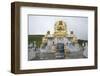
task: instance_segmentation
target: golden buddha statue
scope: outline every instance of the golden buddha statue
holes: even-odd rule
[[[66,25],[63,21],[59,20],[61,21],[58,21],[56,22],[54,30],[56,30],[54,32],[54,36],[57,37],[66,37],[67,35],[68,34],[66,28],[67,30]]]

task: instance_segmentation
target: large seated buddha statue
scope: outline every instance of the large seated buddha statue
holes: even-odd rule
[[[55,25],[54,32],[54,36],[57,37],[66,37],[68,33],[67,32],[67,28],[65,22],[64,22],[60,20],[61,21],[57,21]]]

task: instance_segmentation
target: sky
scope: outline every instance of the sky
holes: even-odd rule
[[[79,38],[78,39],[88,40],[88,17],[84,17],[74,16],[49,16],[45,15],[47,16],[43,15],[28,15],[28,35],[45,35],[47,31],[50,31],[51,33],[51,35],[54,31],[54,25],[56,22],[57,21],[62,20],[67,24],[68,32],[73,31],[74,31],[75,35]]]

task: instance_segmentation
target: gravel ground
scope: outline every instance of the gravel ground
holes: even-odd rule
[[[60,59],[74,59],[85,58],[87,57],[83,56],[83,51],[77,51],[79,52],[75,52],[67,53],[65,57],[64,54],[65,53],[55,53],[57,54],[53,53],[38,53],[40,52],[36,53],[36,56],[30,59],[27,60],[47,60]],[[31,53],[31,55],[32,55],[32,54]]]

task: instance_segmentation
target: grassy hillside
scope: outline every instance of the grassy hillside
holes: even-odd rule
[[[28,45],[30,43],[34,43],[32,42],[36,41],[37,46],[40,47],[40,45],[42,42],[42,37],[45,35],[28,35]]]

